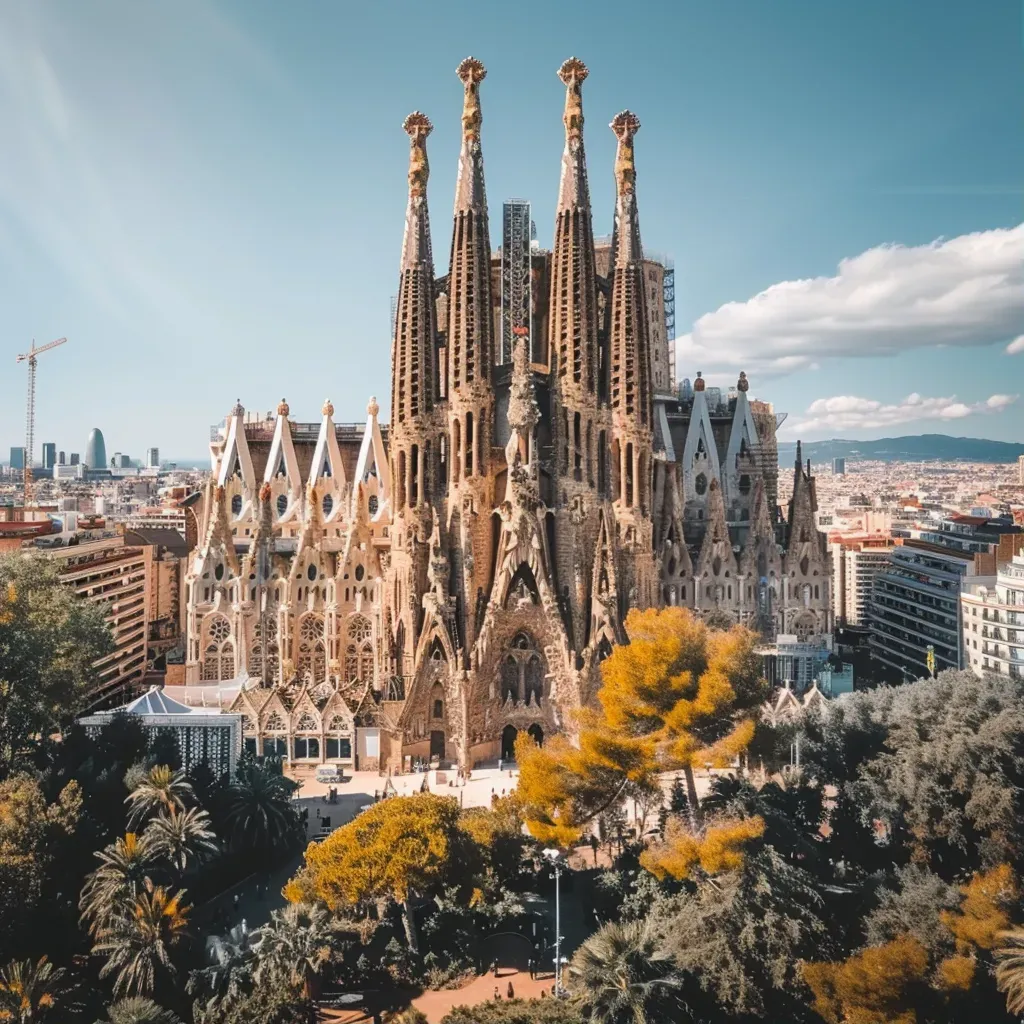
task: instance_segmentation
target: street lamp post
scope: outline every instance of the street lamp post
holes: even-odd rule
[[[563,996],[562,981],[561,937],[560,918],[560,878],[562,866],[562,860],[560,851],[553,848],[548,848],[543,851],[543,855],[548,858],[553,867],[555,879],[556,913],[555,958],[555,997]]]

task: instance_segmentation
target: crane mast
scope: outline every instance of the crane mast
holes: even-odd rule
[[[37,355],[66,343],[67,338],[61,338],[37,348],[33,339],[29,352],[16,356],[16,362],[28,362],[28,384],[26,410],[26,441],[24,459],[24,505],[27,509],[32,499],[35,410],[35,400],[37,361]]]

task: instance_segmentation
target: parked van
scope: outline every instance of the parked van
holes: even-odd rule
[[[342,769],[338,765],[328,764],[317,766],[315,773],[315,778],[317,782],[326,784],[339,782],[343,781]]]

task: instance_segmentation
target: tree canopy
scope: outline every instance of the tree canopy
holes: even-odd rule
[[[54,730],[68,723],[83,710],[86,695],[96,678],[93,661],[112,650],[113,643],[99,607],[80,600],[60,582],[55,564],[43,555],[0,554],[0,779],[4,778]]]
[[[766,693],[755,648],[756,634],[737,626],[726,632],[715,631],[682,607],[631,612],[626,623],[630,643],[616,648],[603,664],[597,710],[580,714],[578,747],[557,738],[541,749],[522,736],[515,747],[520,767],[519,788],[529,829],[540,841],[568,845],[578,839],[585,825],[621,798],[628,783],[645,784],[660,771],[681,770],[687,781],[689,806],[699,820],[699,804],[693,779],[694,766],[730,764],[747,746],[755,733],[754,711]]]

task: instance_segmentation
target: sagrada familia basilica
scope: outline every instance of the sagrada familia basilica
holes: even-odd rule
[[[404,120],[410,144],[407,210],[393,335],[391,420],[384,426],[373,398],[364,424],[339,424],[328,400],[317,423],[296,422],[285,400],[267,416],[249,414],[237,403],[211,443],[213,470],[201,517],[201,541],[187,577],[187,682],[195,686],[244,679],[234,700],[249,748],[302,760],[399,769],[416,759],[469,766],[509,756],[519,731],[537,740],[572,729],[572,711],[595,699],[601,662],[626,636],[630,609],[679,604],[720,623],[739,620],[771,638],[782,632],[804,639],[830,632],[830,560],[815,521],[815,483],[798,456],[789,511],[778,508],[776,418],[770,405],[750,398],[744,373],[726,396],[697,379],[674,392],[663,369],[669,338],[647,278],[659,269],[641,248],[634,141],[641,122],[628,110],[615,116],[614,232],[609,246],[595,241],[584,147],[582,91],[588,68],[575,57],[563,63],[565,141],[552,249],[540,250],[526,233],[506,230],[503,250],[492,254],[484,176],[481,99],[484,65],[469,57],[457,69],[464,93],[449,267],[442,277],[434,270],[427,199],[429,118],[417,111]]]

